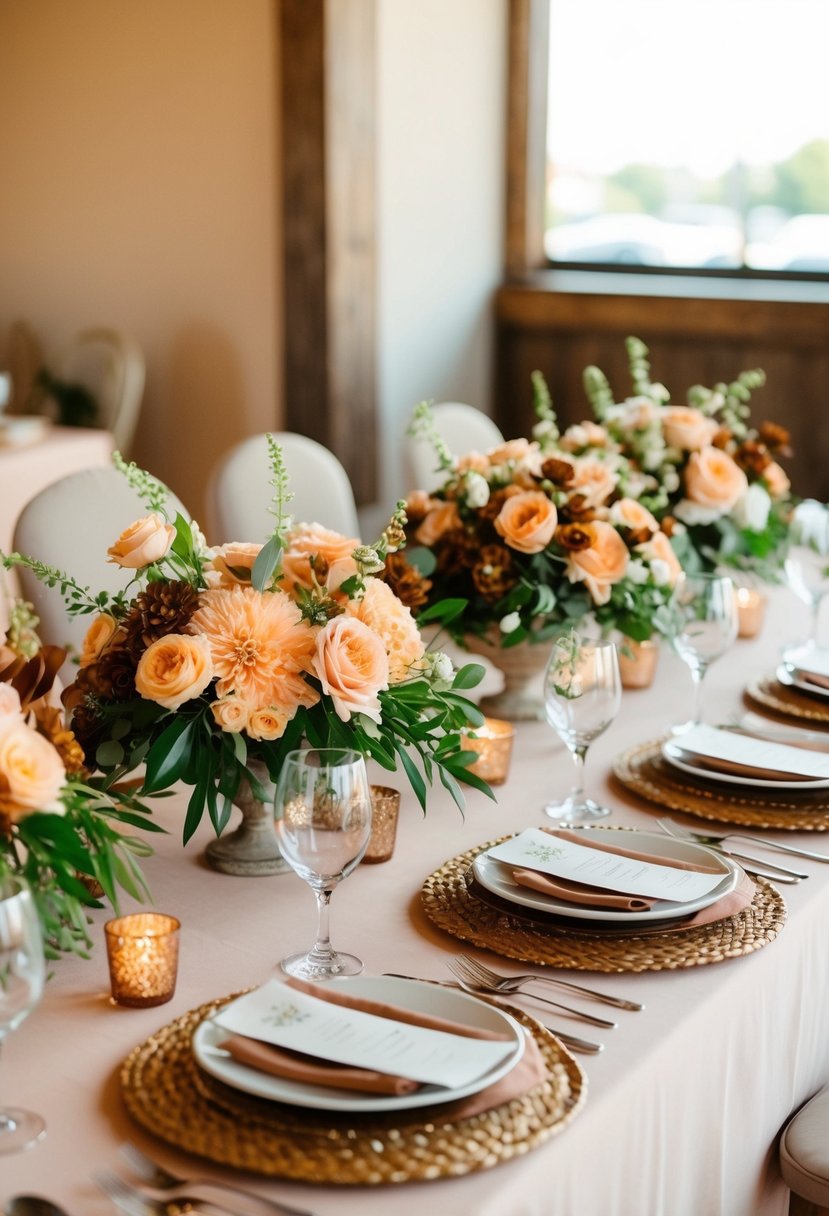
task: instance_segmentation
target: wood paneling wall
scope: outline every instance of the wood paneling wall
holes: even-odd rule
[[[711,299],[680,294],[636,295],[622,291],[595,293],[557,289],[545,284],[507,285],[497,294],[497,421],[507,436],[526,435],[533,422],[530,373],[538,367],[546,376],[560,420],[567,425],[590,415],[582,384],[583,368],[595,363],[607,374],[617,400],[632,394],[624,345],[625,336],[635,334],[649,346],[653,379],[665,383],[676,403],[684,403],[688,386],[732,380],[744,368],[762,367],[768,382],[752,398],[752,420],[774,419],[792,430],[794,456],[785,462],[798,494],[829,501],[829,303],[807,300]]]

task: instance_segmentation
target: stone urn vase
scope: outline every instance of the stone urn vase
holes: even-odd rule
[[[504,648],[497,644],[498,635],[494,634],[494,642],[475,635],[467,635],[465,641],[470,652],[484,657],[503,673],[504,679],[503,691],[481,698],[480,709],[488,716],[516,721],[544,720],[543,676],[552,645],[551,641],[536,644],[525,641],[513,647]]]
[[[654,679],[659,657],[660,649],[659,643],[653,639],[637,642],[629,638],[622,638],[617,643],[617,651],[622,687],[626,689],[641,689],[650,687]]]
[[[247,765],[267,794],[267,802],[257,800],[247,776],[243,776],[233,804],[242,812],[242,822],[236,829],[213,840],[206,847],[205,854],[208,864],[217,871],[238,876],[264,876],[289,872],[291,868],[281,855],[278,845],[274,826],[273,807],[274,786],[269,777],[266,765],[260,760],[248,758]]]

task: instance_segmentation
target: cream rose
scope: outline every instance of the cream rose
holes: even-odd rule
[[[627,547],[613,525],[602,521],[593,521],[580,526],[590,538],[590,547],[569,552],[567,560],[567,575],[571,582],[584,581],[594,602],[599,605],[609,602],[612,586],[623,578],[627,570],[629,559]]]
[[[107,551],[111,561],[122,567],[132,569],[140,569],[159,561],[168,553],[176,534],[174,526],[165,522],[160,515],[153,513],[136,521],[127,528]]]
[[[763,470],[762,477],[766,485],[769,494],[773,500],[780,499],[787,495],[791,487],[789,478],[779,463],[772,461]]]
[[[0,734],[0,807],[15,821],[26,813],[38,810],[63,811],[57,799],[66,777],[64,766],[56,749],[49,741],[21,721]]]
[[[250,714],[250,708],[244,700],[234,697],[229,697],[213,702],[210,707],[215,723],[224,731],[231,733],[239,733],[247,727]]]
[[[686,451],[696,451],[709,446],[718,429],[718,423],[695,408],[679,406],[669,406],[663,409],[661,416],[665,441],[669,446]]]
[[[262,545],[240,542],[231,542],[214,550],[211,560],[206,566],[208,585],[226,588],[239,584],[246,585],[251,583],[252,569]]]
[[[0,732],[5,732],[24,720],[19,695],[14,687],[6,682],[1,682],[0,687]]]
[[[198,696],[206,689],[214,675],[209,640],[202,635],[169,634],[153,642],[141,657],[136,671],[135,685],[139,695],[171,710],[176,710],[185,702]]]
[[[280,585],[290,595],[297,586],[310,590],[313,586],[311,559],[315,561],[314,572],[318,580],[323,581],[329,568],[335,563],[350,556],[360,544],[359,538],[351,538],[316,523],[304,523],[293,529],[288,536],[282,561],[284,580]]]
[[[610,508],[609,513],[610,522],[620,527],[624,527],[636,532],[646,529],[654,533],[660,531],[658,522],[651,512],[634,499],[630,498],[623,498],[614,503]]]
[[[93,620],[84,638],[79,661],[79,666],[83,668],[96,661],[113,637],[118,627],[117,622],[109,613],[102,613]]]
[[[524,438],[516,438],[488,450],[486,454],[492,466],[509,463],[535,474],[540,473],[543,457],[538,443]]]
[[[574,479],[567,487],[569,497],[577,496],[583,500],[581,505],[586,509],[595,509],[605,504],[615,490],[619,479],[606,462],[588,457],[574,461]]]
[[[331,696],[336,713],[344,721],[348,721],[354,713],[362,713],[379,723],[381,715],[378,693],[389,686],[389,663],[384,644],[380,637],[363,622],[347,615],[332,618],[318,636],[313,664],[324,694]]]
[[[748,483],[746,475],[728,454],[717,448],[707,446],[691,454],[685,472],[685,490],[688,499],[702,507],[727,513],[746,491]]]
[[[488,456],[480,452],[473,450],[457,459],[455,468],[458,473],[476,472],[486,477],[490,470],[490,460]]]
[[[557,510],[551,500],[542,491],[526,491],[514,495],[507,499],[494,522],[495,529],[504,539],[508,546],[526,554],[534,554],[543,551],[552,540],[557,524]]]
[[[662,563],[662,568],[665,573],[664,579],[655,577],[654,581],[662,585],[674,586],[682,572],[682,567],[667,536],[660,530],[648,541],[635,546],[635,552],[650,564],[655,562]]]
[[[454,502],[442,502],[430,510],[415,533],[415,539],[420,545],[430,546],[436,543],[447,531],[460,526],[461,521],[457,506]]]
[[[261,741],[271,741],[280,738],[284,732],[290,718],[287,714],[275,708],[260,708],[251,713],[247,726],[247,733],[251,738]]]

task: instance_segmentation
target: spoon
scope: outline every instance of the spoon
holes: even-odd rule
[[[68,1216],[65,1210],[49,1200],[41,1197],[30,1195],[19,1195],[10,1200],[5,1210],[7,1216]]]

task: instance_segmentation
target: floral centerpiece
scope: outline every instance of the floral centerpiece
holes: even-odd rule
[[[52,959],[63,952],[85,953],[91,945],[87,924],[87,909],[101,906],[101,895],[117,910],[119,886],[137,899],[147,895],[138,862],[152,850],[132,829],[158,830],[133,786],[118,784],[113,773],[91,776],[80,743],[65,723],[56,678],[67,652],[57,647],[41,646],[36,633],[37,622],[30,605],[0,595],[0,875],[19,873],[29,881],[39,912],[47,955]]]
[[[280,449],[269,436],[272,469],[274,529],[265,544],[240,542],[209,550],[198,527],[179,514],[168,519],[166,488],[150,475],[116,457],[116,462],[149,510],[113,541],[108,558],[133,576],[125,589],[111,596],[80,586],[66,573],[15,553],[5,559],[8,565],[23,564],[48,584],[61,587],[69,612],[92,615],[76,678],[63,695],[85,766],[117,781],[144,764],[143,793],[158,793],[180,780],[192,787],[183,828],[186,843],[207,810],[217,835],[225,829],[241,782],[247,782],[262,802],[266,797],[256,760],[275,781],[286,752],[306,740],[314,747],[351,747],[391,771],[400,763],[424,809],[428,786],[436,775],[462,808],[462,781],[488,793],[488,786],[467,769],[475,757],[461,746],[460,730],[483,717],[462,693],[481,679],[481,668],[472,664],[456,673],[446,655],[427,653],[411,612],[377,575],[405,537],[402,503],[375,547],[313,524],[293,524],[286,510],[290,495]]]
[[[788,432],[775,422],[765,421],[755,428],[750,425],[750,397],[766,380],[762,370],[743,371],[733,382],[708,388],[696,384],[687,391],[687,405],[673,405],[665,385],[651,380],[647,346],[632,336],[626,342],[634,395],[616,403],[605,375],[595,366],[584,371],[584,384],[596,421],[566,431],[564,439],[575,434],[582,455],[589,451],[591,428],[598,425],[614,446],[639,472],[639,502],[658,518],[684,568],[690,572],[726,566],[762,581],[780,581],[792,509],[790,481],[778,459],[790,455]]]

